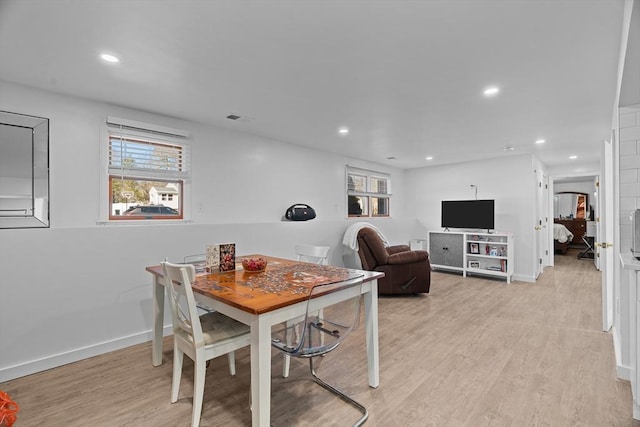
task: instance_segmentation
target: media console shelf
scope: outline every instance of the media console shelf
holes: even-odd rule
[[[432,268],[462,272],[464,277],[470,274],[486,275],[504,278],[510,284],[513,273],[513,264],[514,238],[512,234],[506,233],[458,232],[429,232],[429,248],[430,260]]]

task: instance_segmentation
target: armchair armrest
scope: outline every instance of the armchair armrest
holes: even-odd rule
[[[416,250],[414,251],[407,251],[399,252],[389,256],[388,260],[388,264],[395,265],[402,264],[406,264],[427,261],[428,259],[428,252],[423,250]]]
[[[395,246],[390,246],[386,248],[389,255],[393,255],[393,254],[401,252],[410,251],[410,247],[407,245],[393,245]]]

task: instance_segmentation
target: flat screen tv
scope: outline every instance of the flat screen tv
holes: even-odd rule
[[[446,228],[479,229],[493,230],[495,226],[494,221],[494,200],[458,200],[454,201],[442,201],[441,220],[441,227]]]

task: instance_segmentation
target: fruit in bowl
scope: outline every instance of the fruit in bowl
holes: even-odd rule
[[[260,272],[265,270],[267,265],[267,260],[263,258],[242,258],[242,265],[244,270],[250,272]]]

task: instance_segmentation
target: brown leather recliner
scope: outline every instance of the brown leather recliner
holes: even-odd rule
[[[362,228],[358,233],[358,253],[364,270],[384,272],[386,277],[378,280],[378,294],[401,294],[428,293],[430,286],[430,277],[431,269],[428,252],[423,250],[411,251],[408,245],[399,245],[386,247],[377,232],[370,228]]]

